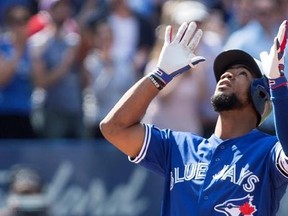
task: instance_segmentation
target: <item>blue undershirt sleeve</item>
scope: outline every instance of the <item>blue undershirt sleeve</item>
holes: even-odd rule
[[[279,141],[286,156],[288,156],[288,125],[287,127],[288,119],[288,93],[287,80],[282,78],[278,78],[284,80],[281,82],[286,82],[285,85],[282,85],[274,89],[273,88],[270,90],[274,113],[275,128],[277,137]]]

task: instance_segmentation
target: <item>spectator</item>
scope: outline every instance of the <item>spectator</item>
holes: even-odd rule
[[[244,26],[249,22],[250,22],[253,17],[253,12],[254,14],[253,7],[251,7],[251,1],[247,0],[233,0],[232,3],[231,15],[231,19],[229,23],[228,22],[228,27],[230,31],[230,33]]]
[[[130,7],[127,0],[110,0],[109,3],[110,12],[109,17],[109,22],[112,28],[113,35],[118,35],[114,39],[112,51],[118,59],[121,58],[124,60],[133,62],[135,69],[139,74],[140,78],[143,74],[143,72],[148,59],[148,56],[154,43],[155,39],[154,29],[152,24],[144,17],[134,12]]]
[[[230,34],[247,24],[253,17],[254,11],[252,6],[253,2],[248,0],[214,0],[209,2],[209,1],[205,0],[208,5],[212,8],[221,11],[221,13],[226,24],[227,32]]]
[[[101,16],[96,16],[94,21],[92,22],[91,26],[94,36],[94,48],[88,55],[85,61],[85,65],[90,75],[90,79],[91,89],[95,97],[96,110],[95,117],[96,118],[92,129],[92,136],[96,138],[103,138],[101,131],[100,133],[99,125],[100,121],[105,117],[113,106],[121,97],[137,80],[137,75],[131,62],[118,57],[112,52],[112,47],[114,39],[113,33],[110,25],[106,18]]]
[[[71,6],[68,0],[43,0],[42,4],[43,8],[47,10],[50,17],[50,22],[40,31],[32,36],[31,40],[36,48],[34,50],[35,81],[37,86],[46,90],[46,97],[44,103],[44,119],[43,136],[49,138],[81,138],[85,136],[85,132],[83,123],[82,100],[82,91],[85,87],[87,83],[85,70],[82,70],[82,62],[78,59],[80,39],[76,22],[71,17]]]
[[[4,12],[6,9],[7,5],[16,4],[22,4],[24,1],[24,4],[29,4],[29,7],[30,13],[34,14],[37,13],[38,9],[38,0],[6,0],[1,0],[0,3],[0,14],[4,14]],[[0,16],[0,33],[3,29],[5,24],[4,23],[4,17],[2,16]]]
[[[84,1],[80,0],[70,0],[73,2],[74,8],[78,6],[75,16],[76,19],[80,26],[85,26],[88,19],[89,19],[96,14],[101,13],[108,13],[108,4],[109,4],[107,0],[88,0]]]
[[[31,95],[33,87],[33,80],[31,59],[31,55],[27,40],[28,37],[27,32],[27,22],[31,15],[29,1],[14,1],[8,2],[5,6],[4,13],[5,33],[2,34],[0,40],[0,138],[34,138],[35,136],[30,120],[31,110]]]
[[[7,207],[3,209],[0,209],[0,215],[3,216],[48,216],[49,212],[49,203],[45,196],[44,192],[43,183],[39,173],[35,170],[25,165],[15,165],[12,169],[8,195],[7,200]]]

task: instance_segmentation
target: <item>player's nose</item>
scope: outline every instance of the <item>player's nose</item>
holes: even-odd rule
[[[225,72],[221,75],[220,79],[222,79],[226,78],[230,80],[234,78],[234,74],[231,72],[227,71]]]

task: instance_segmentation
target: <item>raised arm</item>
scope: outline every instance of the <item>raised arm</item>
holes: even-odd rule
[[[266,52],[262,52],[260,55],[261,61],[263,65],[263,69],[265,74],[268,78],[271,91],[271,97],[273,105],[275,125],[276,134],[284,152],[287,157],[288,155],[288,129],[287,131],[288,114],[287,110],[288,106],[288,93],[287,80],[284,73],[284,63],[285,51],[287,40],[287,36],[288,26],[287,20],[282,22],[279,28],[278,34],[275,38],[269,54]]]
[[[190,68],[196,66],[199,62],[204,61],[204,58],[199,56],[195,56],[194,52],[202,36],[202,31],[198,29],[196,32],[196,23],[183,23],[180,27],[174,39],[172,39],[172,31],[171,26],[167,26],[165,34],[165,41],[155,71],[144,77],[128,90],[120,100],[109,113],[101,122],[100,125],[101,131],[106,139],[127,155],[131,157],[135,157],[140,153],[145,136],[145,128],[140,122],[146,111],[149,104],[162,88],[163,88],[176,76],[186,71]]]

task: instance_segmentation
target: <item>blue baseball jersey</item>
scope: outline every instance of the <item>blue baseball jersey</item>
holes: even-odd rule
[[[207,139],[198,136],[187,132],[177,132],[169,130],[161,130],[152,125],[144,124],[146,129],[145,139],[141,151],[137,157],[130,160],[162,175],[165,179],[162,212],[162,216],[186,216],[190,215],[205,216],[239,216],[248,215],[271,216],[275,215],[279,207],[279,202],[284,194],[287,186],[288,178],[288,167],[285,155],[280,144],[275,136],[268,135],[256,129],[245,135],[240,137],[226,140],[222,140],[214,135]]]

